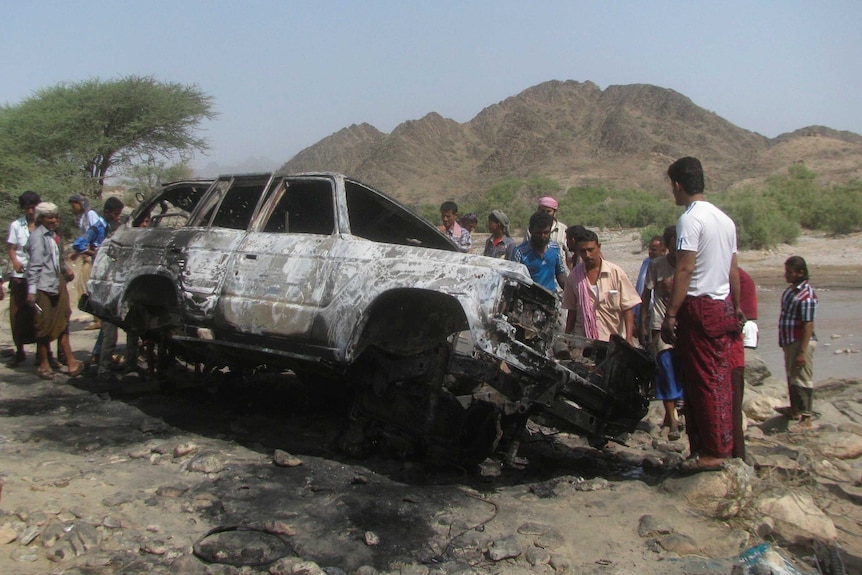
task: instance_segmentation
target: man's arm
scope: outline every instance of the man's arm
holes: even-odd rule
[[[557,282],[562,289],[565,289],[565,285],[567,280],[567,275],[564,273],[558,273],[557,272],[556,277]]]
[[[814,321],[807,321],[802,323],[802,335],[800,341],[799,351],[795,360],[796,366],[801,368],[807,363],[806,354],[814,329]]]
[[[661,335],[664,342],[671,344],[675,343],[676,336],[675,332],[676,328],[676,315],[686,297],[691,280],[696,260],[696,252],[692,251],[677,250],[677,261],[674,273],[674,281],[667,310],[662,326]]]
[[[649,318],[651,303],[652,289],[650,289],[645,287],[641,295],[642,302],[640,308],[640,328],[638,336],[642,346],[646,346],[646,342],[648,342],[650,329],[649,322]]]
[[[574,329],[577,317],[577,311],[573,309],[569,309],[567,315],[565,329],[565,334],[571,334]]]
[[[741,288],[737,257],[737,253],[732,254],[729,277],[731,292],[731,298],[735,313],[739,321],[741,326],[745,323],[746,319],[744,314],[740,308],[740,292]]]
[[[626,340],[629,344],[633,344],[634,332],[634,313],[632,308],[623,311],[622,314],[624,322],[626,335]]]
[[[25,270],[23,266],[17,256],[17,247],[15,244],[9,243],[9,257],[10,263],[14,271],[18,273],[23,273]]]

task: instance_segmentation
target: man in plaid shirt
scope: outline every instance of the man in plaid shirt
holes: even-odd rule
[[[785,279],[790,285],[784,292],[781,299],[781,311],[779,319],[779,344],[784,352],[790,406],[774,408],[776,411],[789,418],[800,421],[800,427],[811,427],[813,392],[813,356],[816,345],[816,337],[814,333],[814,322],[818,300],[816,293],[809,283],[809,275],[806,262],[802,257],[792,256],[785,261]]]

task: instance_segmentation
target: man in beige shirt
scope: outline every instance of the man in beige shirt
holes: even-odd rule
[[[568,310],[565,333],[609,342],[612,334],[622,335],[630,345],[635,337],[633,308],[641,302],[639,295],[624,271],[618,266],[602,258],[601,245],[595,232],[586,229],[577,239],[578,254],[581,260],[579,264],[573,268],[564,288],[562,308]]]

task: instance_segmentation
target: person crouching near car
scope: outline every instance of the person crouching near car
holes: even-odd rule
[[[35,213],[36,228],[32,231],[26,246],[28,261],[26,272],[27,288],[27,303],[35,309],[35,335],[37,346],[38,365],[37,373],[41,379],[52,380],[55,375],[49,362],[49,351],[51,342],[57,340],[67,359],[69,377],[80,375],[84,369],[84,362],[77,361],[72,354],[67,329],[71,315],[71,310],[66,282],[74,280],[74,273],[67,268],[63,259],[59,236],[56,232],[59,222],[59,212],[56,203],[42,202],[36,206]]]

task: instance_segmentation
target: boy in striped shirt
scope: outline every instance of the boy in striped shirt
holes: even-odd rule
[[[779,344],[784,352],[790,406],[774,408],[778,412],[790,419],[801,421],[799,426],[805,428],[811,427],[813,392],[813,356],[816,345],[816,337],[814,331],[814,322],[818,301],[816,293],[810,285],[807,264],[801,256],[792,256],[785,261],[785,280],[791,285],[782,293],[779,323]]]

